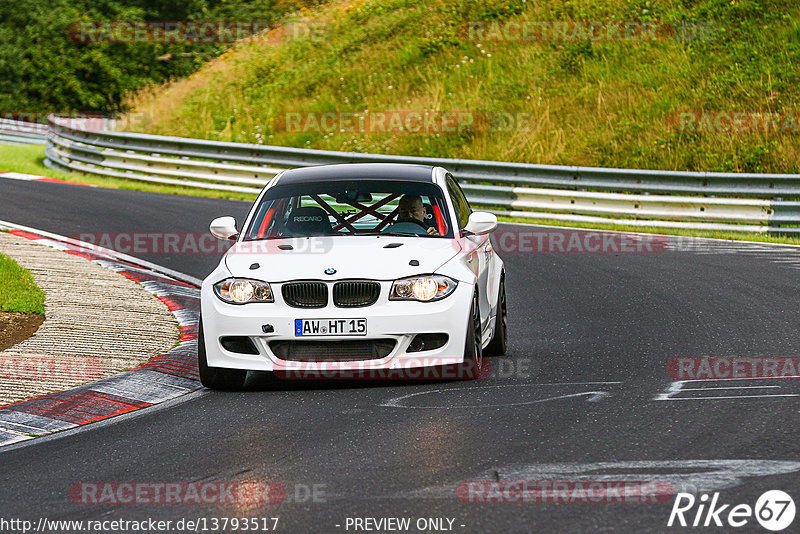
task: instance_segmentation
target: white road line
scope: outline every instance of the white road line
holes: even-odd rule
[[[687,397],[672,397],[665,399],[655,399],[658,400],[680,401],[703,400],[728,399],[758,398],[781,397],[798,397],[800,394],[776,394],[772,395],[753,395],[731,396],[709,396]]]
[[[779,388],[782,386],[770,385],[768,386],[742,386],[720,387],[698,388],[685,388],[680,390],[681,392],[686,391],[701,391],[718,390],[741,389],[762,389],[775,388]]]
[[[737,385],[714,387],[684,388],[683,386],[699,382],[722,382],[756,380],[768,380],[773,381],[781,378],[768,378],[749,377],[737,379],[706,379],[677,381],[671,382],[665,391],[656,395],[652,401],[674,401],[744,399],[776,397],[798,397],[800,394],[780,394],[748,395],[712,396],[697,396],[677,397],[680,393],[693,391],[698,392],[721,390],[767,389],[781,388],[783,386],[773,384],[765,385],[741,386]]]
[[[471,388],[442,388],[433,390],[418,392],[392,398],[377,406],[397,408],[426,409],[439,409],[443,406],[437,405],[414,406],[402,404],[406,400],[417,396],[444,393],[517,387],[532,388],[538,386],[594,385],[611,385],[618,384],[622,382],[578,382],[576,383],[556,383],[534,384],[514,384],[487,386],[482,386]],[[480,408],[505,407],[527,405],[555,400],[585,396],[589,396],[586,402],[596,402],[612,395],[604,391],[588,391],[520,402],[492,404],[448,406],[451,408]]]

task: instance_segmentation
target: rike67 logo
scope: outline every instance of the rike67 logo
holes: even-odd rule
[[[753,516],[763,528],[772,531],[783,531],[791,525],[795,517],[796,510],[794,501],[788,494],[780,490],[770,490],[761,495],[757,500],[754,507],[747,504],[723,504],[719,502],[720,492],[715,492],[711,498],[708,494],[702,494],[698,499],[691,493],[678,493],[667,523],[668,527],[676,526],[687,527],[710,526],[740,528],[751,523]]]

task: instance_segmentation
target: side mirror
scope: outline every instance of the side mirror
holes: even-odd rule
[[[210,225],[210,231],[212,235],[218,239],[225,240],[235,240],[239,236],[236,226],[236,222],[234,218],[229,216],[223,216],[225,217],[220,217],[213,220]]]
[[[498,223],[497,218],[494,214],[486,212],[477,211],[470,214],[467,225],[462,231],[466,235],[485,235],[493,232],[496,228]]]

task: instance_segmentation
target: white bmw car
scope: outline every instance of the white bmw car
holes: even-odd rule
[[[453,377],[474,378],[485,368],[483,354],[500,355],[506,351],[506,312],[503,262],[494,251],[488,235],[498,226],[494,214],[472,211],[456,180],[445,168],[402,164],[344,164],[284,170],[264,187],[239,231],[232,217],[221,217],[211,222],[211,231],[217,238],[236,241],[202,285],[198,351],[200,379],[207,388],[236,389],[243,386],[248,370],[270,372],[282,378],[303,378],[307,375],[376,377],[388,370],[408,378],[432,378],[449,375],[425,374],[428,369],[466,371]]]

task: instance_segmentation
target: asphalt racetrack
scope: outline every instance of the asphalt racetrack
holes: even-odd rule
[[[164,405],[0,451],[0,519],[59,520],[278,518],[276,532],[391,532],[389,518],[410,518],[410,532],[679,532],[692,527],[667,526],[677,491],[718,496],[719,504],[754,506],[764,491],[778,489],[800,499],[800,380],[778,379],[677,381],[667,372],[671,359],[703,357],[783,357],[800,355],[800,250],[741,244],[682,242],[647,253],[601,252],[567,253],[499,249],[507,269],[510,347],[505,357],[492,359],[492,374],[479,381],[416,383],[294,383],[272,392],[254,375],[246,392],[199,392]],[[227,214],[243,220],[249,203],[48,183],[1,181],[0,219],[64,235],[115,233],[205,233],[212,218]],[[202,482],[245,483],[267,481],[287,490],[281,503],[88,503],[74,492],[89,484]],[[654,481],[664,490],[654,501],[543,502],[481,502],[488,494],[463,492],[468,482],[509,484],[518,481],[607,482]],[[126,251],[130,254],[202,279],[218,261],[219,253]],[[557,232],[551,229],[502,225],[499,232]],[[765,532],[753,517],[737,532]],[[731,532],[731,526],[702,528],[693,530]],[[696,505],[685,518],[695,520]]]

